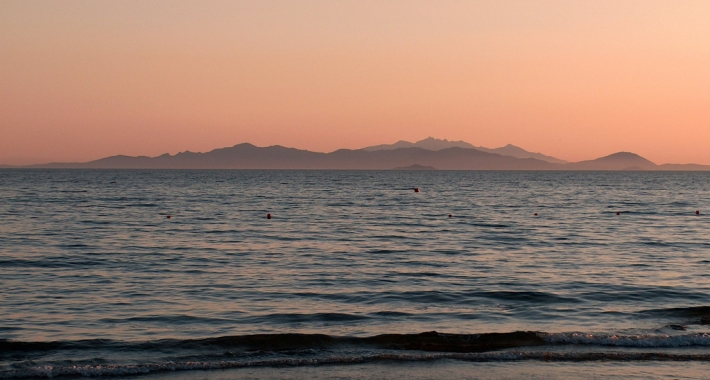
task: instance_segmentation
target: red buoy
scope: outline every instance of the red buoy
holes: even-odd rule
[[[452,218],[452,214],[449,214],[448,217],[451,218]]]
[[[269,212],[266,217],[268,219],[272,219],[272,216]]]
[[[696,210],[695,214],[698,215],[700,215],[700,211],[698,210]]]
[[[619,214],[620,216],[620,212],[616,212],[617,217]]]
[[[418,192],[416,193],[420,192],[419,188],[414,188],[414,192]]]
[[[538,216],[538,213],[534,213],[534,216]]]
[[[171,216],[169,215],[166,216],[167,219],[171,219]]]

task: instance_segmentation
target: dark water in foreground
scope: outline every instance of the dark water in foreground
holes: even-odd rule
[[[90,375],[128,376],[177,370],[304,367],[382,363],[490,363],[564,363],[650,363],[685,362],[706,370],[710,361],[710,173],[299,171],[158,171],[2,170],[0,176],[0,378]]]

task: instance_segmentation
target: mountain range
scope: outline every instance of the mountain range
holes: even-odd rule
[[[315,152],[280,146],[258,147],[248,143],[244,143],[203,153],[183,152],[174,155],[166,154],[155,157],[118,155],[84,163],[54,163],[39,165],[23,166],[27,168],[84,168],[107,169],[300,169],[399,170],[611,170],[665,170],[710,171],[710,165],[684,164],[670,164],[658,165],[634,153],[620,152],[593,160],[572,163],[539,153],[529,152],[513,145],[492,149],[474,146],[463,141],[452,141],[436,139],[431,137],[414,143],[402,141],[389,145],[378,145],[355,150],[342,149],[329,153]]]
[[[509,144],[503,147],[492,149],[479,146],[477,147],[469,143],[462,141],[449,141],[445,139],[437,139],[430,137],[423,140],[413,143],[401,140],[393,144],[385,144],[363,148],[368,151],[387,150],[416,147],[436,151],[449,148],[456,147],[471,149],[475,149],[480,151],[519,158],[533,158],[552,163],[556,163],[563,164],[568,162],[566,161],[539,153],[533,153],[516,146]]]

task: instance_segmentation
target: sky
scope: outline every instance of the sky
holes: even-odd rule
[[[491,148],[511,144],[571,161],[591,159],[622,151],[635,152],[657,163],[710,163],[710,1],[604,0],[451,1],[443,0],[286,0],[222,1],[146,0],[64,1],[0,0],[0,165],[87,161],[116,154],[153,156],[184,151],[202,152],[246,142],[261,146],[280,145],[322,152],[431,137],[459,140]]]

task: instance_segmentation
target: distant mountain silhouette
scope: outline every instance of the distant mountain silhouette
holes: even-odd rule
[[[415,143],[401,140],[393,144],[383,144],[364,148],[362,149],[370,151],[383,150],[390,150],[404,148],[416,147],[431,150],[438,150],[455,147],[474,149],[485,152],[492,153],[519,158],[532,158],[548,162],[561,164],[568,162],[560,159],[539,153],[535,153],[527,151],[519,147],[509,144],[503,147],[493,149],[482,147],[477,147],[469,143],[462,141],[451,141],[444,139],[436,139],[432,137],[428,137]]]
[[[55,163],[44,165],[35,165],[31,167],[56,168],[165,169],[368,169],[381,170],[418,165],[451,170],[551,170],[558,169],[555,165],[544,161],[532,159],[524,159],[483,152],[475,149],[449,148],[436,151],[419,148],[404,148],[374,151],[341,149],[330,153],[320,153],[279,146],[273,146],[260,148],[248,143],[243,143],[232,147],[219,149],[204,153],[185,152],[174,155],[165,154],[154,158],[144,157],[113,156],[86,163]]]
[[[656,164],[636,154],[627,152],[619,152],[598,159],[578,162],[565,165],[566,169],[573,170],[654,170],[658,167]]]
[[[343,149],[328,153],[313,152],[280,146],[257,147],[247,142],[233,146],[214,150],[204,153],[184,152],[173,155],[165,154],[155,157],[140,156],[134,157],[121,155],[109,157],[85,163],[54,163],[42,165],[24,166],[31,168],[85,168],[108,169],[291,169],[402,170],[495,170],[695,170],[710,171],[710,165],[684,164],[670,164],[658,165],[634,153],[621,152],[597,159],[572,163],[553,163],[535,158],[522,158],[458,146],[440,149],[427,149],[420,147],[403,147],[392,149],[372,149],[373,147],[355,150]],[[452,143],[445,140],[428,139],[417,142],[429,147],[438,146],[442,143]],[[507,149],[510,153],[521,149],[510,145],[499,149]],[[452,142],[459,145],[464,142]],[[405,145],[413,143],[401,142]]]
[[[430,150],[440,150],[455,147],[472,149],[476,149],[476,147],[469,143],[462,141],[449,141],[445,139],[436,139],[432,137],[428,137],[415,143],[412,143],[407,141],[401,140],[393,144],[383,144],[364,148],[362,149],[370,151],[381,150],[392,150],[402,148],[420,148]]]
[[[153,158],[143,156],[131,157],[119,155],[105,158],[83,164],[81,167],[92,168],[138,168],[155,169],[159,168],[172,169],[304,169],[318,169],[323,167],[318,163],[324,161],[326,154],[279,146],[257,147],[247,142],[230,147],[217,149],[204,153],[183,152],[175,155],[166,154]],[[77,164],[69,164],[71,168]]]
[[[527,151],[519,147],[509,144],[503,147],[491,149],[482,147],[476,147],[475,149],[481,150],[486,152],[499,154],[513,157],[522,158],[532,158],[541,160],[552,163],[563,164],[568,162],[551,156],[549,156],[539,153],[535,153]]]
[[[431,166],[425,166],[417,164],[416,164],[405,167],[398,167],[394,169],[397,170],[435,170],[437,169]]]

